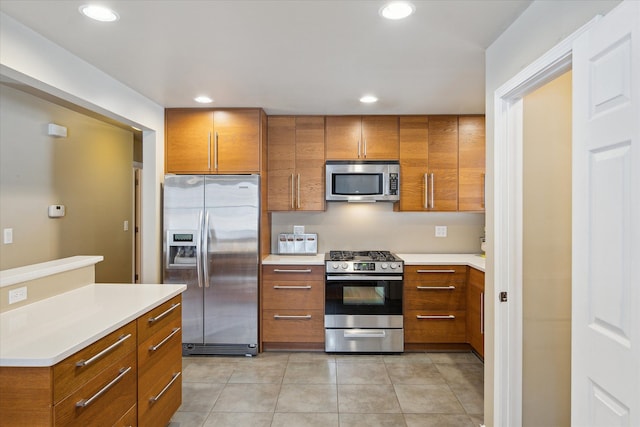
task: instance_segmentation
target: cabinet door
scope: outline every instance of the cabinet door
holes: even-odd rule
[[[215,137],[215,141],[213,153],[213,161],[214,169],[220,174],[245,173],[260,173],[260,111],[256,109],[238,109],[236,110],[216,110],[213,117]]]
[[[343,159],[351,160],[360,158],[362,149],[361,146],[361,116],[326,116],[326,159],[331,160],[339,160]]]
[[[429,210],[434,211],[457,211],[458,207],[458,116],[430,116],[429,121],[429,169],[430,181],[429,196],[433,201]]]
[[[268,142],[267,146],[268,156],[268,210],[273,211],[286,211],[294,209],[294,189],[296,153],[295,147],[296,131],[296,118],[293,116],[273,116],[268,118],[268,128],[267,132]]]
[[[469,268],[469,276],[467,294],[467,338],[469,343],[480,356],[484,358],[484,273],[473,268]]]
[[[213,111],[197,109],[167,109],[165,115],[166,149],[165,158],[165,169],[167,173],[210,173],[211,169],[211,141],[213,129]]]
[[[458,125],[459,133],[459,191],[458,198],[459,202],[458,211],[484,211],[485,207],[485,116],[460,116]]]
[[[362,116],[362,135],[361,158],[372,160],[380,159],[385,160],[397,160],[399,156],[398,129],[398,116]]]
[[[400,197],[400,211],[423,211],[427,209],[427,184],[424,176],[428,171],[428,156],[429,122],[428,116],[404,116],[399,118],[399,145],[401,174]]]
[[[295,206],[296,210],[317,211],[323,211],[325,207],[325,168],[324,117],[320,116],[301,116],[296,118],[295,127],[296,146],[295,150],[296,182]]]

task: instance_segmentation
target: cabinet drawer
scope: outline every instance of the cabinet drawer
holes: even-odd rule
[[[143,378],[148,371],[156,370],[158,365],[162,363],[167,356],[174,357],[181,357],[182,352],[181,347],[182,340],[181,319],[177,318],[170,323],[165,325],[154,334],[138,346],[138,356],[139,378]]]
[[[474,268],[469,268],[469,277],[468,281],[470,285],[473,285],[478,287],[482,289],[484,289],[485,276],[484,272],[481,271]]]
[[[85,348],[70,356],[53,367],[54,399],[54,404],[58,402],[89,381],[104,369],[136,348],[136,322],[131,322]]]
[[[466,307],[466,287],[464,282],[452,282],[442,285],[435,283],[413,282],[405,282],[404,289],[405,310],[436,310],[440,311],[453,310],[464,310]]]
[[[138,342],[145,341],[159,330],[160,330],[170,324],[174,323],[176,319],[181,319],[181,311],[182,307],[181,302],[181,296],[179,295],[153,309],[137,320]]]
[[[300,309],[316,309],[323,310],[324,306],[324,281],[305,280],[300,282],[290,281],[267,281],[263,282],[263,298],[262,303],[264,309],[287,309],[293,307]]]
[[[449,311],[451,312],[437,311],[407,310],[404,318],[405,342],[410,343],[462,343],[466,342],[466,313],[463,311]]]
[[[263,310],[262,324],[263,330],[263,341],[268,342],[324,342],[324,310]]]
[[[133,351],[114,363],[54,407],[54,419],[55,425],[64,426],[111,426],[123,416],[136,402],[136,379],[137,375],[136,362],[136,353]],[[81,404],[85,406],[77,406]]]
[[[262,267],[263,281],[300,281],[317,280],[324,281],[324,265],[267,265]]]
[[[148,426],[153,427],[167,425],[175,412],[180,406],[182,402],[182,364],[181,353],[177,353],[174,357],[174,351],[164,356],[154,370],[149,371],[139,380],[138,395],[138,427]]]
[[[467,267],[458,265],[424,265],[418,266],[412,265],[410,266],[405,266],[405,281],[412,281],[431,282],[446,283],[452,281],[466,281],[466,275]]]
[[[137,426],[137,407],[135,404],[123,417],[114,424],[114,427],[130,427]]]

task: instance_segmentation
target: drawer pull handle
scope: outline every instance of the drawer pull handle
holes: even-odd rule
[[[161,390],[159,394],[154,397],[151,397],[149,400],[151,404],[152,404],[158,401],[168,389],[178,378],[181,374],[181,372],[176,372],[178,373],[173,374],[172,378],[168,384]]]
[[[310,285],[296,285],[290,286],[274,285],[273,288],[276,289],[310,289],[313,287]]]
[[[417,273],[454,273],[457,271],[453,269],[435,269],[433,270],[417,270]]]
[[[169,314],[171,312],[181,305],[181,303],[175,303],[168,309],[164,312],[155,317],[148,318],[148,322],[151,323],[155,322],[163,318]]]
[[[420,290],[454,290],[457,288],[454,286],[436,286],[432,287],[428,286],[417,286],[416,288]]]
[[[177,333],[182,329],[179,326],[178,328],[174,328],[171,333],[160,342],[156,345],[149,348],[149,351],[156,351],[170,339]]]
[[[307,319],[305,320],[311,319],[312,316],[310,315],[276,315],[278,314],[274,315],[274,319]]]
[[[387,333],[383,330],[365,330],[357,329],[352,331],[343,331],[343,338],[385,338]]]
[[[273,271],[277,273],[310,273],[313,271],[310,269],[274,269]]]
[[[453,315],[416,315],[417,319],[438,319],[451,320],[455,319],[455,316]]]
[[[87,366],[108,353],[120,345],[125,341],[133,335],[128,333],[127,335],[123,335],[119,337],[117,341],[97,354],[86,360],[81,360],[76,363],[76,367],[82,367]]]
[[[96,393],[88,399],[83,399],[77,402],[75,406],[84,408],[88,406],[105,393],[125,376],[132,368],[131,366],[127,368],[121,368],[117,377],[115,378]]]

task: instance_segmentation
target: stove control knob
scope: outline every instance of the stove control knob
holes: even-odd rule
[[[395,269],[399,266],[395,263],[393,263],[390,265],[391,269]]]
[[[382,263],[381,266],[382,269],[386,269],[388,268],[388,264],[386,263]]]
[[[333,263],[332,266],[333,269],[337,269],[339,266],[339,264],[337,263]]]
[[[344,263],[341,265],[342,269],[346,269],[348,268],[348,264],[346,263]]]

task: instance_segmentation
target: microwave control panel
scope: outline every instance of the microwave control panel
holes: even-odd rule
[[[389,176],[389,194],[392,195],[397,195],[398,193],[398,174],[396,173],[390,173]]]

